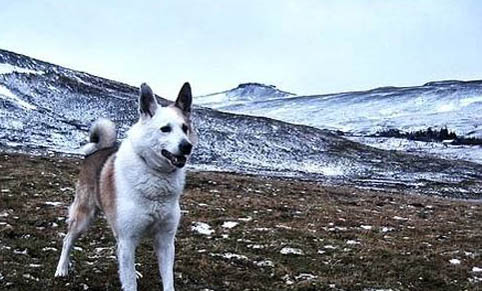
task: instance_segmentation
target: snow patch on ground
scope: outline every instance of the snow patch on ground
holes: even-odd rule
[[[194,222],[192,228],[191,226],[192,231],[194,231],[200,234],[204,235],[208,235],[208,236],[214,233],[214,232],[208,224],[201,222]]]
[[[251,244],[247,245],[247,248],[256,249],[263,249],[267,246],[264,245],[256,244]]]
[[[324,249],[333,250],[338,248],[332,245],[326,245],[325,244]]]
[[[239,224],[238,222],[231,221],[227,221],[223,223],[222,226],[224,228],[230,229],[233,228]]]
[[[29,264],[29,267],[34,268],[39,268],[43,266],[40,264]]]
[[[226,253],[222,254],[210,253],[211,256],[217,257],[221,257],[229,260],[231,259],[244,260],[248,260],[248,257],[246,256],[233,253]]]
[[[253,229],[256,231],[264,232],[272,230],[270,228],[262,227],[258,227]]]
[[[290,285],[294,284],[294,283],[293,279],[292,281],[289,275],[287,274],[281,278],[283,279],[281,280],[284,280],[286,285]]]
[[[381,231],[384,233],[393,231],[395,229],[392,227],[382,227]]]
[[[44,203],[47,205],[57,207],[63,205],[63,203],[61,202],[52,202],[48,201]]]
[[[458,265],[462,262],[458,259],[450,259],[449,262],[454,265]]]
[[[288,247],[285,247],[281,249],[280,253],[284,255],[290,255],[288,254],[299,255],[304,255],[304,253],[301,249]]]
[[[306,273],[300,273],[299,275],[295,276],[295,279],[299,281],[308,281],[313,280],[319,277],[312,274]]]
[[[270,260],[264,260],[260,261],[256,261],[254,262],[257,266],[262,267],[274,267],[274,263]]]

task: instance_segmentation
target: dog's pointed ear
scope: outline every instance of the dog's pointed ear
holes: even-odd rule
[[[146,83],[142,83],[140,87],[139,106],[139,111],[141,115],[141,117],[146,117],[150,118],[154,115],[158,105],[152,90]]]
[[[184,112],[188,114],[191,112],[192,98],[191,86],[187,81],[182,87],[175,102],[175,106],[182,110]]]

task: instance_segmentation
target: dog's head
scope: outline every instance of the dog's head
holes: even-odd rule
[[[175,102],[167,106],[162,106],[158,104],[152,90],[147,84],[143,83],[140,88],[139,107],[140,118],[138,122],[133,126],[129,132],[129,137],[136,152],[145,160],[147,164],[160,170],[173,170],[177,168],[182,168],[191,154],[193,147],[197,141],[197,137],[191,122],[191,113],[192,95],[189,83],[183,85]]]

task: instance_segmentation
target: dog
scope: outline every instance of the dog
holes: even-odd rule
[[[152,90],[147,84],[143,83],[140,88],[139,105],[139,120],[128,130],[126,139],[117,147],[116,142],[116,127],[110,120],[100,119],[90,129],[90,142],[83,149],[86,155],[81,167],[74,200],[69,209],[68,232],[63,241],[63,245],[55,276],[67,276],[69,264],[69,255],[75,242],[88,227],[99,210],[103,211],[117,241],[117,253],[120,280],[124,291],[137,290],[135,263],[135,249],[143,236],[150,235],[153,239],[162,281],[163,290],[174,290],[173,270],[175,251],[174,241],[180,218],[180,209],[179,202],[185,183],[185,165],[191,154],[197,139],[191,120],[192,92],[188,82],[183,85],[175,102],[166,106],[162,106],[158,104]]]

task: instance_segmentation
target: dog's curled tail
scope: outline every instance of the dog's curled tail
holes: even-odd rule
[[[101,118],[97,120],[90,129],[89,138],[89,143],[82,147],[82,151],[87,155],[94,153],[94,152],[102,149],[111,147],[115,144],[117,136],[115,125],[111,120]]]

